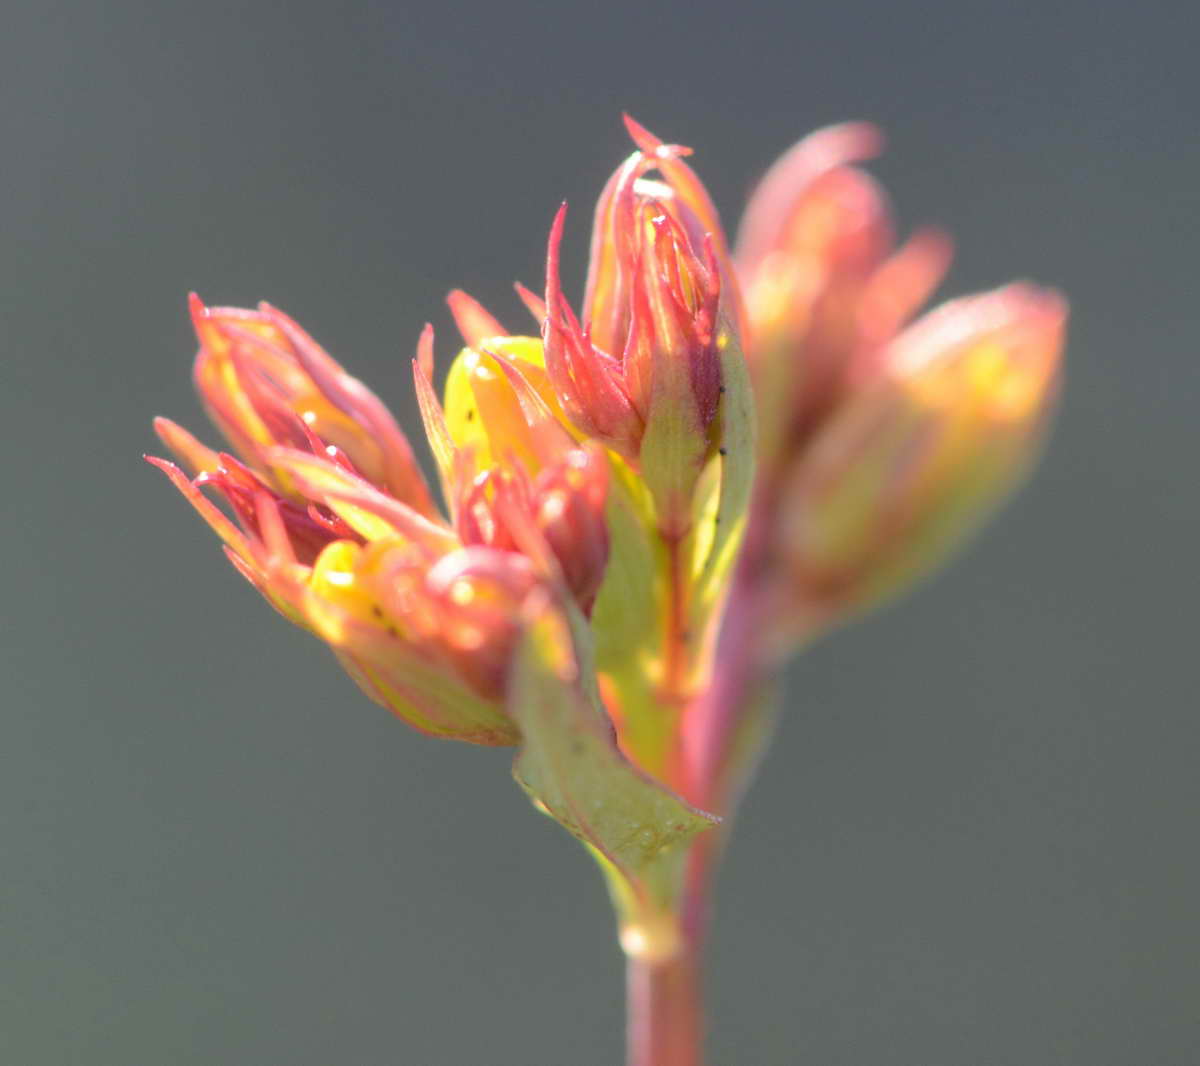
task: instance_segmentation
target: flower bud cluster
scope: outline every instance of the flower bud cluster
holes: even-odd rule
[[[376,396],[340,366],[287,316],[266,305],[255,311],[208,308],[193,299],[193,315],[200,346],[194,373],[205,407],[239,454],[213,452],[168,419],[155,422],[162,440],[192,476],[166,460],[154,459],[221,537],[231,562],[288,618],[327,641],[366,692],[422,731],[487,744],[513,743],[519,734],[500,706],[523,605],[535,589],[556,588],[586,611],[594,599],[607,562],[607,531],[603,517],[609,472],[601,454],[571,438],[512,363],[494,377],[487,398],[490,422],[480,454],[453,441],[428,379],[433,335],[427,330],[415,368],[418,390],[439,460],[444,460],[449,518],[440,515],[402,431]],[[226,503],[233,521],[201,491],[207,487]],[[523,452],[505,465],[479,465],[513,451]]]
[[[897,248],[884,193],[857,164],[877,152],[879,137],[866,125],[833,126],[802,141],[771,168],[752,198],[732,255],[711,199],[678,147],[625,120],[636,149],[607,181],[596,207],[586,288],[578,316],[561,288],[565,204],[550,228],[543,299],[518,286],[541,336],[514,336],[472,298],[456,290],[447,302],[467,345],[450,367],[441,399],[434,387],[433,333],[426,326],[413,364],[416,395],[445,505],[438,508],[405,435],[382,402],[288,317],[266,304],[253,311],[191,305],[198,340],[195,385],[233,453],[212,451],[171,421],[157,420],[158,433],[182,466],[153,459],[219,535],[234,566],[287,618],[325,640],[366,692],[422,731],[487,744],[514,743],[521,733],[505,701],[512,659],[534,604],[549,604],[566,620],[593,620],[596,677],[626,754],[668,779],[687,704],[711,681],[721,610],[738,580],[768,603],[765,627],[785,650],[803,631],[879,601],[934,564],[1028,465],[1055,395],[1066,309],[1058,295],[1021,284],[953,302],[910,324],[949,264],[949,242],[927,230]]]
[[[911,316],[941,281],[951,258],[949,240],[936,230],[922,230],[897,248],[887,199],[873,179],[856,165],[879,151],[879,133],[863,123],[821,129],[800,142],[770,169],[748,203],[735,258],[745,297],[750,343],[747,348],[759,412],[760,471],[755,516],[756,558],[747,561],[772,588],[776,633],[800,635],[887,598],[939,562],[973,524],[1002,498],[1034,455],[1057,391],[1067,306],[1058,294],[1023,283],[954,301],[910,323]]]

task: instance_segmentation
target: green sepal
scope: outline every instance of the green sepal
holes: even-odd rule
[[[640,443],[638,463],[642,477],[654,502],[657,528],[665,536],[683,537],[691,525],[695,487],[712,445],[706,430],[701,424],[686,366],[682,360],[662,359],[655,369],[655,378],[645,430]]]

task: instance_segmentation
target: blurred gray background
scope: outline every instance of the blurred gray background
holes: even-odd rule
[[[6,449],[0,770],[0,1062],[16,1065],[601,1066],[621,1059],[621,968],[602,885],[579,847],[530,808],[508,778],[509,754],[423,740],[361,697],[320,645],[282,623],[226,565],[211,534],[139,455],[153,449],[152,414],[204,426],[191,389],[187,289],[218,303],[277,302],[411,419],[407,363],[424,320],[438,326],[442,361],[455,347],[442,295],[460,283],[513,323],[524,322],[509,281],[538,282],[548,223],[561,197],[572,201],[567,281],[578,291],[591,203],[627,147],[618,111],[697,149],[695,160],[731,226],[749,185],[784,147],[812,126],[858,116],[884,124],[891,146],[879,166],[906,225],[937,220],[956,234],[960,255],[944,294],[1029,276],[1065,289],[1074,304],[1068,388],[1051,451],[1032,485],[962,560],[901,606],[824,642],[789,671],[786,722],[745,812],[721,888],[711,993],[716,1066],[1189,1066],[1200,1061],[1200,957],[1196,661],[1197,241],[1200,86],[1186,4],[1102,3],[603,4],[8,2],[0,42],[0,400]]]

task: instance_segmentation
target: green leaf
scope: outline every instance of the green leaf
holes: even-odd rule
[[[638,904],[668,906],[674,893],[683,846],[695,834],[716,825],[719,819],[692,807],[632,765],[619,751],[612,726],[600,704],[588,655],[586,624],[577,616],[570,621],[557,608],[547,605],[530,618],[515,659],[510,685],[510,712],[524,735],[514,766],[514,776],[537,806],[588,846],[609,875],[617,905],[626,913]]]

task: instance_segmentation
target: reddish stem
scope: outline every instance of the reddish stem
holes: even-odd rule
[[[700,834],[691,845],[686,861],[685,881],[677,915],[682,947],[665,962],[631,956],[627,965],[628,1052],[627,1066],[703,1066],[704,1023],[702,957],[708,922],[712,883],[727,833],[727,825]],[[722,755],[741,708],[759,683],[762,665],[750,624],[758,612],[749,586],[735,586],[727,607],[727,620],[737,624],[723,630],[718,657],[720,667],[707,693],[689,706],[682,688],[674,690],[689,730],[695,724],[704,741],[694,748],[678,752],[678,785],[690,801],[708,810],[724,813],[728,797]],[[681,638],[681,612],[668,620],[672,637]],[[680,675],[668,670],[668,676],[681,683]],[[686,655],[675,662],[686,662]]]
[[[764,648],[766,531],[772,514],[773,494],[759,489],[744,545],[725,606],[714,658],[717,665],[706,692],[693,699],[685,682],[688,657],[687,608],[679,539],[663,536],[668,554],[670,597],[666,622],[663,703],[679,717],[680,746],[671,771],[672,783],[691,803],[725,817],[724,825],[696,836],[687,856],[685,878],[677,916],[682,947],[667,960],[630,956],[627,966],[627,1066],[704,1066],[704,1025],[702,955],[709,921],[712,888],[747,765],[730,764],[742,716],[759,695],[771,662]]]
[[[689,945],[667,961],[653,961],[632,957],[627,962],[628,1051],[627,1066],[703,1066],[704,1021],[700,948],[695,945]]]
[[[697,836],[689,850],[678,916],[683,949],[668,961],[657,963],[631,958],[628,964],[628,1066],[702,1066],[704,1022],[701,965],[710,912],[713,882],[724,848],[746,765],[731,765],[731,757],[744,712],[757,697],[771,666],[764,647],[766,533],[773,506],[772,493],[759,489],[724,611],[714,657],[717,665],[706,692],[690,700],[681,669],[687,661],[686,609],[679,543],[664,537],[669,555],[671,595],[667,628],[667,698],[681,715],[679,726],[681,744],[673,770],[674,784],[691,804],[724,816],[725,824]]]

